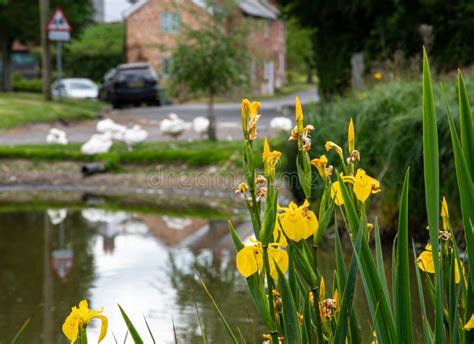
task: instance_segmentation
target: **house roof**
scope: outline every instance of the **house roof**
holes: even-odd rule
[[[149,1],[147,0],[139,0],[131,6],[126,9],[123,13],[123,17],[126,18],[127,18],[130,16],[142,7]]]
[[[280,11],[266,0],[241,0],[237,2],[241,11],[246,14],[250,16],[272,19],[277,19]],[[138,10],[148,2],[148,0],[140,0],[123,12],[124,18],[128,18],[130,16]],[[200,7],[205,7],[205,0],[191,0],[194,4]]]
[[[277,8],[276,8],[267,1],[257,0],[243,0],[239,2],[239,7],[241,11],[248,15],[252,16],[265,18],[272,19],[277,19],[279,12]]]

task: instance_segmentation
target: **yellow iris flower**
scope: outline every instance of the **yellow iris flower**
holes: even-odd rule
[[[311,164],[315,166],[317,168],[318,172],[323,180],[326,181],[328,177],[328,172],[326,168],[328,161],[327,157],[325,155],[321,155],[319,159],[317,158],[311,160]]]
[[[335,150],[338,155],[339,155],[341,159],[345,159],[343,157],[343,153],[342,148],[335,143],[331,141],[327,141],[325,144],[325,147],[326,151]]]
[[[368,176],[364,170],[359,168],[356,173],[355,177],[349,176],[341,176],[344,182],[353,184],[353,190],[358,200],[364,203],[371,194],[375,194],[381,191],[380,182],[374,178]],[[338,181],[337,181],[332,184],[331,189],[331,197],[335,202],[336,205],[340,205],[344,204],[340,185]]]
[[[425,250],[421,253],[417,259],[417,264],[420,270],[430,273],[434,274],[435,272],[433,257],[432,251],[431,244],[425,246]],[[457,268],[455,270],[455,282],[456,284],[460,283],[461,279],[461,274],[464,275],[464,266],[456,259],[456,264]]]
[[[444,230],[447,231],[449,230],[449,211],[447,202],[445,197],[444,196],[442,200],[441,213],[442,221]]]
[[[257,137],[257,123],[261,115],[258,114],[261,104],[260,102],[251,102],[247,99],[243,99],[241,104],[241,108],[242,126],[244,133],[244,135],[248,135],[248,140],[255,140]]]
[[[321,276],[320,286],[319,291],[319,301],[321,301],[325,299],[326,292],[325,287],[325,281],[323,276]]]
[[[464,325],[464,329],[468,331],[474,328],[474,314],[472,314],[468,322]]]
[[[303,118],[303,113],[301,103],[299,97],[296,97],[295,102],[295,118],[296,122],[298,122],[303,121],[304,117]]]
[[[308,209],[309,205],[308,201],[305,200],[304,204],[298,207],[294,202],[290,202],[289,207],[279,208],[283,212],[278,215],[279,223],[281,223],[282,228],[287,237],[296,242],[307,238],[315,233],[319,228],[319,222],[314,212]]]
[[[355,148],[355,132],[352,118],[351,118],[349,123],[348,132],[348,147],[349,155],[350,153],[351,155]]]
[[[101,320],[101,328],[98,342],[102,341],[106,335],[107,331],[108,324],[108,320],[106,316],[102,315],[103,310],[89,310],[88,303],[85,299],[79,302],[79,308],[75,306],[71,308],[71,313],[67,317],[62,327],[63,332],[66,337],[70,340],[71,344],[74,344],[78,338],[80,331],[88,325],[93,319],[97,319]]]
[[[363,203],[364,203],[371,194],[375,194],[381,191],[380,185],[379,181],[367,175],[365,171],[359,168],[356,173],[353,184],[354,184],[353,190],[357,198]]]
[[[236,260],[237,269],[246,279],[258,271],[262,271],[264,266],[263,257],[263,250],[261,244],[257,243],[256,245],[246,246],[237,253]],[[278,279],[278,274],[275,266],[275,262],[284,274],[288,270],[289,260],[287,252],[276,247],[276,244],[271,244],[268,248],[268,255],[270,270],[270,274],[273,279]]]
[[[264,172],[266,176],[270,178],[274,176],[275,172],[276,165],[281,156],[281,152],[277,151],[270,151],[270,149],[267,138],[265,137],[263,145],[263,152],[262,157],[264,165]]]

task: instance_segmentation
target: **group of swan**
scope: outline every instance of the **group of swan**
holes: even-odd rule
[[[174,113],[170,113],[166,118],[162,120],[160,126],[160,130],[162,134],[176,138],[182,135],[186,131],[192,128],[197,133],[202,137],[203,137],[207,134],[209,126],[209,121],[207,118],[200,116],[194,118],[192,122],[187,122],[180,118]]]
[[[134,125],[130,128],[116,123],[111,119],[105,119],[98,122],[96,128],[100,134],[95,134],[85,143],[81,147],[81,153],[89,155],[108,152],[112,145],[114,140],[124,142],[130,151],[132,150],[134,145],[144,142],[148,137],[148,132],[140,127],[139,125]]]
[[[51,128],[46,138],[46,142],[50,144],[59,144],[64,145],[68,143],[67,137],[65,132],[56,128]]]
[[[97,123],[96,128],[99,133],[93,135],[80,147],[83,154],[91,155],[108,152],[112,146],[114,141],[120,141],[125,143],[130,151],[133,146],[145,141],[148,137],[148,132],[138,125],[134,125],[130,128],[116,123],[111,119],[104,119]],[[160,132],[164,135],[176,138],[192,128],[201,138],[207,135],[210,122],[207,118],[200,116],[194,118],[192,122],[187,122],[179,117],[174,113],[170,113],[160,124]],[[293,127],[292,121],[286,117],[274,117],[270,122],[269,126],[272,130],[290,132]],[[64,145],[68,143],[67,137],[65,132],[56,128],[51,128],[46,138],[47,143]]]
[[[104,119],[97,123],[96,128],[99,133],[92,135],[81,147],[81,152],[87,155],[91,155],[108,152],[113,144],[113,140],[124,142],[127,146],[129,150],[132,150],[133,146],[146,140],[149,133],[138,125],[134,125],[130,128],[116,123],[111,119]],[[60,144],[64,145],[68,143],[67,137],[65,132],[56,128],[51,128],[46,138],[47,143],[52,144]]]

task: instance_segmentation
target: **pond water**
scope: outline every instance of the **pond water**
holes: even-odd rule
[[[106,210],[94,208],[75,209],[26,210],[0,211],[0,341],[10,341],[21,324],[28,318],[32,319],[24,338],[24,343],[67,343],[61,332],[61,326],[71,307],[82,299],[88,299],[92,309],[103,308],[109,319],[109,331],[104,343],[124,342],[127,330],[117,307],[118,303],[124,308],[139,331],[144,334],[146,343],[152,342],[147,333],[145,317],[159,343],[174,343],[174,324],[178,343],[201,343],[202,339],[196,307],[205,327],[205,334],[209,343],[228,343],[225,329],[196,277],[199,273],[234,328],[238,326],[249,342],[259,341],[263,330],[247,292],[245,280],[236,272],[234,259],[235,253],[229,238],[225,219],[208,219],[204,217],[170,216],[160,214]],[[331,276],[334,265],[334,247],[332,242],[321,249],[319,259],[324,275]],[[370,316],[359,284],[357,289],[356,306],[362,327],[370,327]],[[89,330],[90,342],[95,342],[99,332],[99,323],[93,323]],[[412,296],[417,294],[412,280]],[[130,336],[126,342],[132,343]]]

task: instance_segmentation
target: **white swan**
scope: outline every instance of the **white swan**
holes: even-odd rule
[[[133,127],[129,129],[127,128],[125,132],[123,134],[122,140],[127,146],[129,151],[131,151],[133,146],[146,140],[148,136],[148,132],[140,127],[139,125],[134,125]]]
[[[162,134],[171,136],[175,138],[181,135],[193,125],[186,122],[182,119],[178,117],[175,113],[171,113],[166,118],[162,120],[160,126],[160,130]]]
[[[55,128],[51,128],[46,138],[46,142],[49,144],[59,144],[64,145],[68,143],[67,137],[65,132],[61,130]]]
[[[47,211],[50,221],[53,225],[57,225],[64,221],[67,216],[67,210],[65,209],[48,209]]]
[[[293,129],[293,125],[292,121],[288,118],[284,117],[274,117],[270,122],[270,128],[271,128],[278,131],[283,131],[288,132],[292,130]]]
[[[111,147],[113,142],[112,139],[112,134],[109,132],[101,134],[96,134],[92,135],[90,139],[85,143],[81,147],[81,154],[91,155],[108,152]]]
[[[209,126],[210,124],[209,120],[206,118],[201,116],[197,116],[199,117],[194,118],[192,123],[194,131],[200,135],[202,137],[206,135],[207,135]]]
[[[125,126],[116,123],[111,119],[108,118],[97,122],[96,128],[98,132],[105,133],[110,133],[112,137],[112,139],[117,140],[121,140],[123,136],[123,135],[127,129]]]

